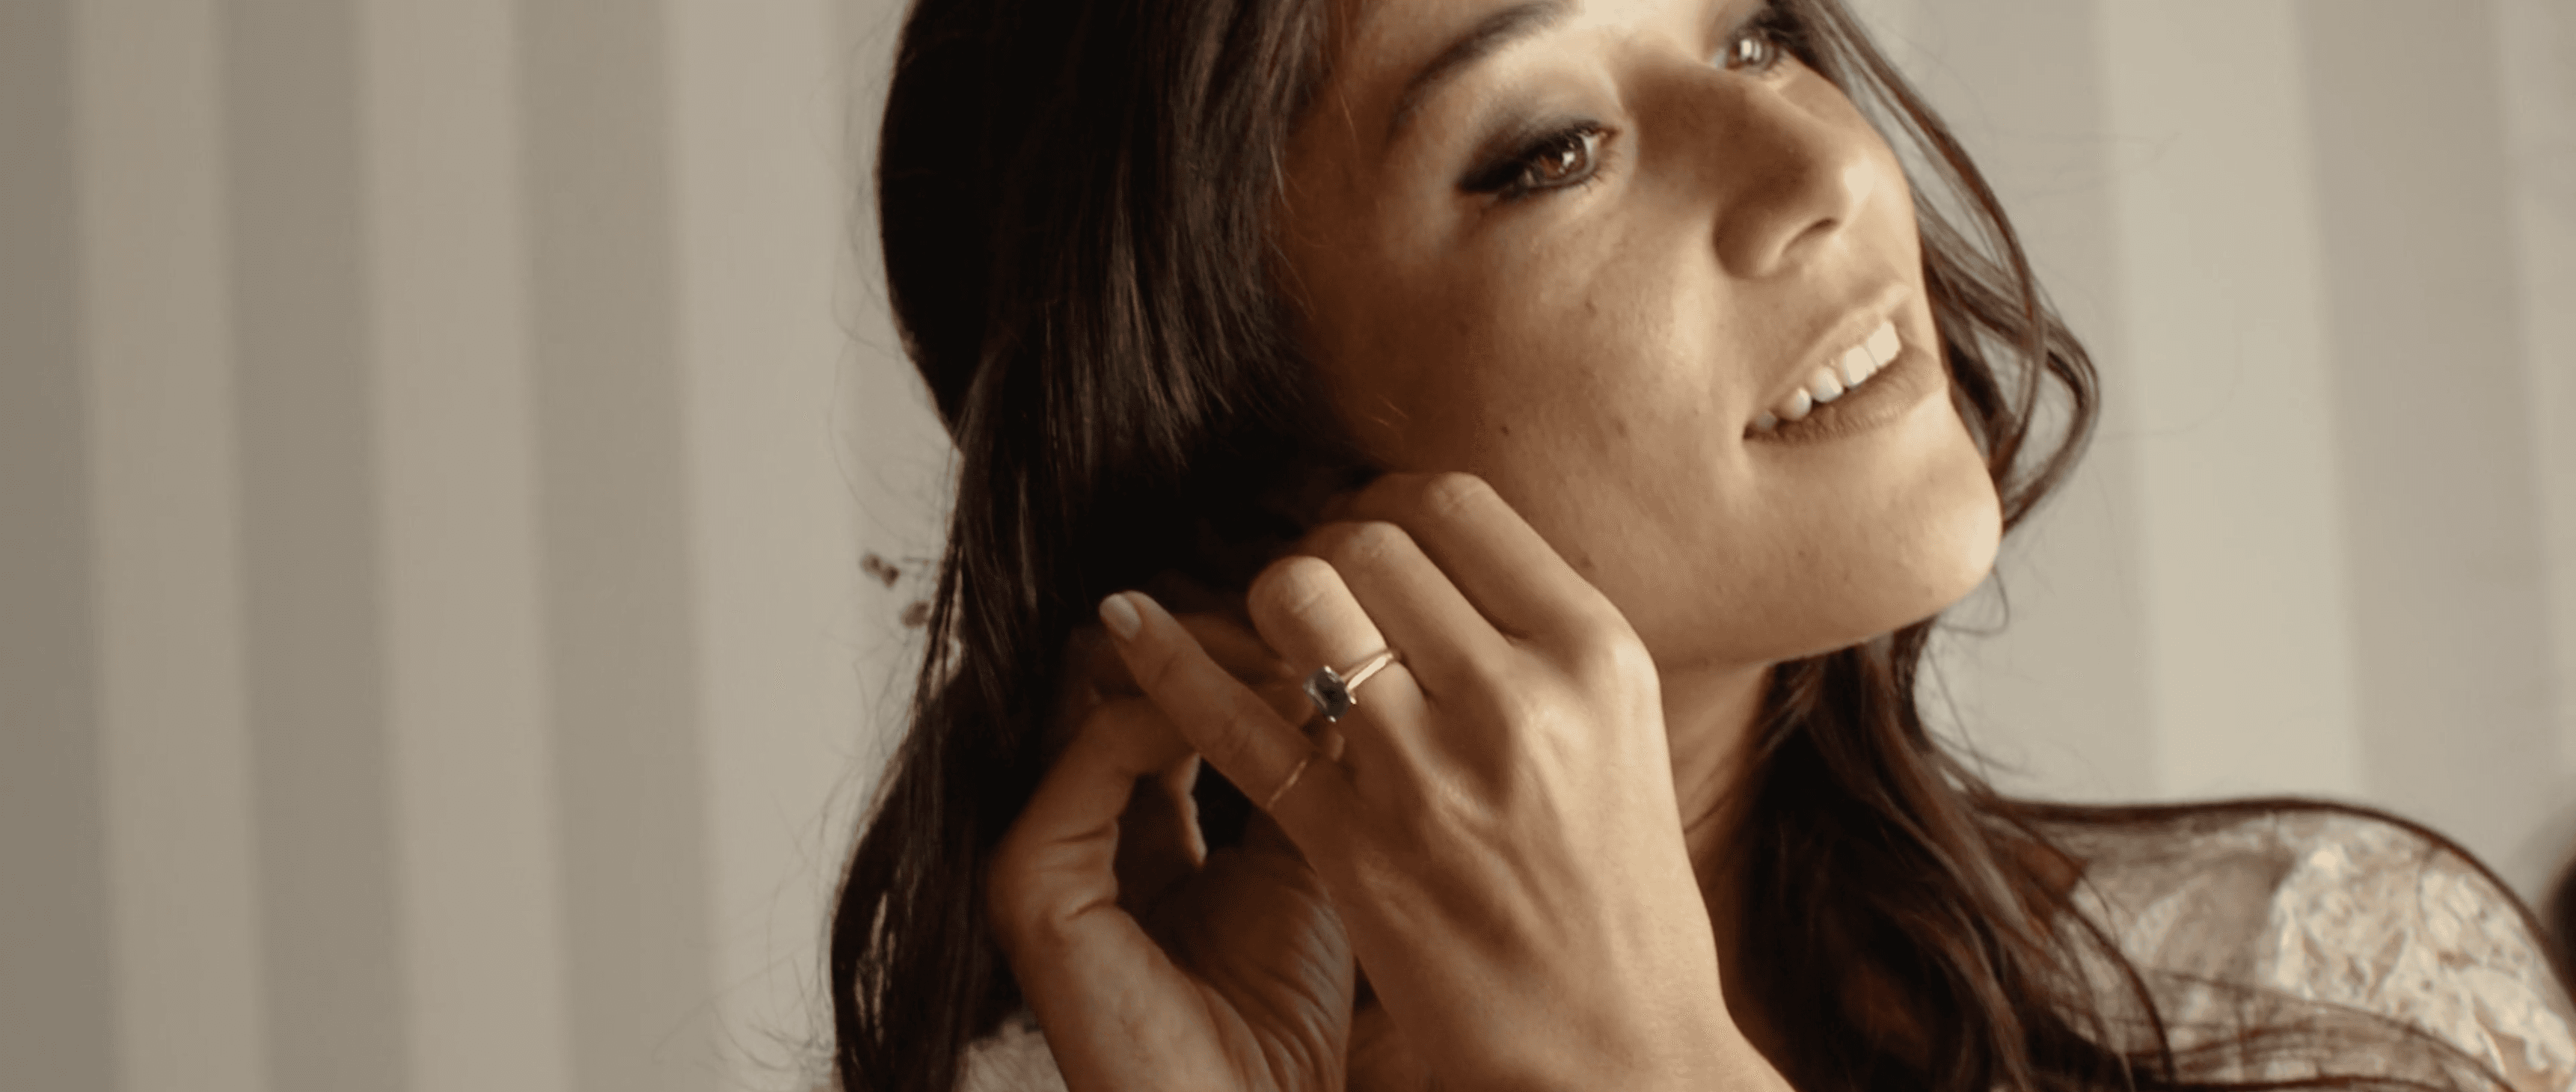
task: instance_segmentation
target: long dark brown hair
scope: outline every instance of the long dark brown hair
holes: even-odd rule
[[[1321,80],[1330,37],[1324,0],[915,0],[900,45],[879,147],[877,194],[888,288],[900,330],[960,454],[955,498],[910,719],[849,860],[829,944],[839,1082],[848,1092],[948,1092],[967,1043],[994,1030],[1020,997],[983,924],[983,864],[1042,774],[1041,738],[1068,637],[1101,596],[1168,571],[1239,592],[1261,559],[1303,530],[1270,499],[1299,482],[1355,483],[1369,473],[1317,397],[1272,278],[1267,231],[1289,132]],[[1778,667],[1766,701],[1747,825],[1746,952],[1739,968],[1774,1024],[1793,1031],[1776,1062],[1801,1089],[2206,1088],[2168,1042],[2145,983],[2096,924],[2050,929],[2071,903],[2047,823],[2148,821],[2146,814],[2045,807],[2004,798],[1928,733],[1915,697],[1930,621],[1848,649]],[[2084,350],[2047,304],[1997,199],[1952,135],[1835,0],[1779,0],[1786,45],[1852,97],[1912,160],[1927,285],[1962,417],[1986,454],[2009,532],[2069,473],[2096,417],[2096,376]],[[1246,805],[1211,768],[1198,788],[1211,847],[1229,842]],[[1864,1021],[1846,1000],[1861,980],[1910,1023],[1901,1035]]]

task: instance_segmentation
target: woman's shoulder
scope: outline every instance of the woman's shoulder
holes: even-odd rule
[[[2368,809],[2304,800],[2256,800],[2197,806],[2066,810],[2042,825],[2059,845],[2085,863],[2076,904],[2112,933],[2125,954],[2154,981],[2170,1019],[2224,1022],[2243,1010],[2245,987],[2391,1020],[2432,1033],[2527,1088],[2576,1088],[2576,1014],[2531,912],[2470,853],[2420,825]]]

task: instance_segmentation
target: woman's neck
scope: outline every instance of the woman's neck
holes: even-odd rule
[[[1738,921],[1743,879],[1742,826],[1748,800],[1750,749],[1770,673],[1768,665],[1661,671],[1662,696],[1675,793],[1688,854],[1710,922],[1729,1011],[1748,1038],[1764,1051],[1769,1030],[1744,989],[1742,976],[1734,972],[1742,948]]]
[[[1747,1041],[1777,1065],[1785,1061],[1785,1035],[1754,997],[1742,969],[1747,945],[1742,920],[1748,865],[1745,823],[1751,800],[1752,747],[1770,674],[1768,667],[1730,672],[1663,672],[1663,701],[1676,799],[1684,829],[1685,845],[1709,920],[1728,1012]],[[1855,961],[1843,969],[1849,977],[1838,986],[1853,1021],[1874,1030],[1887,1048],[1921,1058],[1929,1047],[1921,1026],[1905,1008],[1901,993],[1881,970]],[[2083,873],[2085,863],[2051,846],[2033,841],[2000,847],[2006,869],[2033,877],[2041,893],[2030,924],[2044,933],[2054,928],[2053,914]]]
[[[1768,665],[1715,667],[1700,670],[1660,668],[1661,697],[1675,796],[1688,854],[1705,895],[1714,881],[1732,887],[1726,879],[1744,811],[1749,749],[1770,673]]]
[[[1704,890],[1723,868],[1738,837],[1746,784],[1748,752],[1769,674],[1767,665],[1692,672],[1666,670],[1661,677],[1662,699],[1675,794],[1690,858]]]

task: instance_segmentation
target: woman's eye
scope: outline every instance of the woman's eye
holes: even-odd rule
[[[1587,126],[1551,135],[1479,171],[1460,184],[1462,190],[1472,193],[1490,193],[1507,200],[1542,191],[1577,185],[1590,179],[1598,170],[1601,141],[1606,131],[1596,126]]]
[[[1759,15],[1733,34],[1716,59],[1725,69],[1760,74],[1767,73],[1781,62],[1789,52],[1784,42],[1777,9],[1766,5]]]

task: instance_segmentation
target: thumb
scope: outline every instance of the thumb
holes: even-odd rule
[[[1140,698],[1110,701],[1087,716],[999,844],[988,866],[987,908],[1005,952],[1032,939],[1102,928],[1101,912],[1118,917],[1116,864],[1120,820],[1142,779],[1173,768],[1188,758],[1188,746],[1158,709]]]

